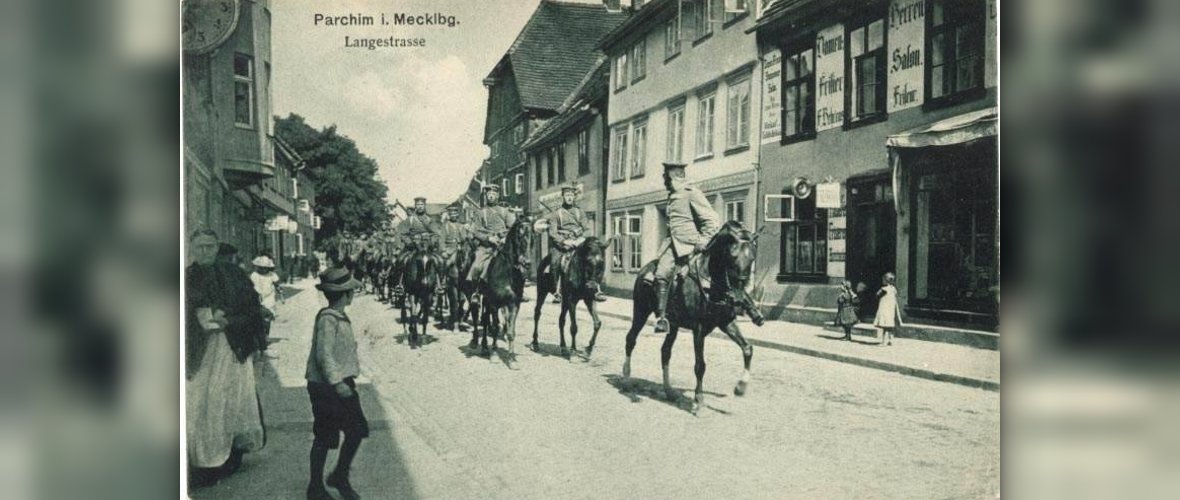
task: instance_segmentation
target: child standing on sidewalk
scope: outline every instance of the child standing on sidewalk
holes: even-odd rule
[[[882,279],[883,285],[877,294],[879,298],[878,307],[874,323],[878,330],[880,342],[886,345],[891,345],[895,328],[902,324],[897,302],[897,291],[895,287],[896,276],[891,272],[886,272]]]
[[[262,306],[267,310],[265,330],[263,334],[261,349],[264,357],[272,359],[274,358],[265,352],[267,351],[270,327],[276,315],[276,299],[281,293],[279,286],[280,279],[274,271],[275,266],[272,260],[264,255],[260,255],[250,263],[256,268],[250,275],[250,279],[253,284],[255,291],[259,296]]]
[[[853,289],[851,281],[844,280],[837,299],[838,303],[838,311],[835,323],[843,328],[845,333],[845,340],[852,340],[851,333],[853,328],[858,321],[858,312],[860,300],[857,294]]]
[[[329,305],[317,314],[306,373],[307,387],[313,414],[313,442],[310,454],[310,477],[306,495],[309,500],[332,500],[325,487],[323,475],[328,450],[338,448],[341,432],[344,439],[335,469],[327,478],[326,484],[336,489],[347,500],[361,498],[349,483],[349,471],[362,439],[369,436],[368,423],[362,410],[354,379],[360,374],[357,346],[345,308],[351,303],[354,291],[361,286],[346,268],[333,268],[322,274],[316,287],[324,293]]]

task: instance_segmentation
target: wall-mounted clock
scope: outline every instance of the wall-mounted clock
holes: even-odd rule
[[[234,31],[237,27],[241,5],[240,0],[186,0],[182,6],[182,47],[185,52],[191,54],[200,54],[208,52],[222,44]]]

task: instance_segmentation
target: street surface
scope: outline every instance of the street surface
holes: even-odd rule
[[[373,435],[362,445],[353,474],[352,484],[366,498],[939,498],[998,498],[1000,485],[1000,398],[998,393],[755,347],[750,388],[743,398],[732,394],[742,369],[740,349],[726,338],[709,337],[706,344],[705,406],[697,417],[688,412],[695,383],[691,334],[682,330],[673,352],[671,380],[681,396],[675,403],[664,400],[659,356],[663,335],[641,334],[634,355],[630,382],[620,380],[627,321],[606,317],[592,357],[583,356],[592,326],[587,312],[580,310],[579,354],[568,360],[559,355],[555,303],[544,306],[539,354],[526,349],[532,333],[532,302],[525,304],[518,322],[517,360],[510,369],[500,354],[485,358],[466,348],[471,333],[432,329],[423,349],[411,350],[395,309],[361,294],[348,309],[358,339],[363,376],[357,381]],[[304,497],[312,420],[303,377],[315,312],[327,302],[305,279],[279,309],[279,318],[272,329],[271,359],[256,363],[269,442],[264,450],[248,455],[238,473],[214,486],[194,491],[193,498],[291,499]]]

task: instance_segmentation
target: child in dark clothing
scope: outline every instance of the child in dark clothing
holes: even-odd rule
[[[858,295],[853,289],[851,281],[845,280],[842,284],[837,300],[838,304],[838,310],[835,323],[843,328],[845,335],[844,340],[852,340],[851,333],[853,328],[858,321],[858,312],[860,301]]]

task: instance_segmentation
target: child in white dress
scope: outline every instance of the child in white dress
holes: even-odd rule
[[[891,345],[895,328],[902,324],[897,301],[897,291],[895,287],[896,276],[891,272],[887,272],[882,279],[883,285],[877,294],[879,298],[878,307],[873,326],[877,327],[881,344]]]

